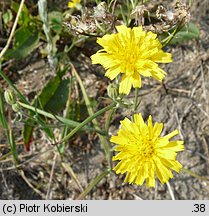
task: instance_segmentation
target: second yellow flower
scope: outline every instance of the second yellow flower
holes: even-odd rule
[[[162,45],[158,39],[157,40],[157,35],[151,32],[146,33],[141,27],[135,27],[132,29],[123,25],[115,27],[119,33],[113,34],[108,34],[102,37],[97,39],[97,43],[104,47],[95,54],[91,56],[92,62],[94,64],[101,64],[107,71],[104,75],[112,80],[118,76],[121,72],[123,75],[119,89],[119,93],[128,95],[133,85],[134,88],[141,88],[141,75],[147,77],[152,77],[160,81],[165,77],[166,73],[161,69],[157,63],[165,63],[172,62],[172,57],[170,53],[167,53],[162,50]]]

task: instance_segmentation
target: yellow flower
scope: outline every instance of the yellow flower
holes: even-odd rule
[[[97,53],[91,56],[92,62],[94,64],[101,64],[107,71],[104,75],[112,80],[121,73],[123,74],[119,89],[119,93],[129,94],[132,86],[135,88],[141,88],[141,79],[140,75],[147,77],[151,76],[156,79],[160,81],[165,77],[166,73],[159,67],[157,63],[165,63],[172,62],[172,57],[170,53],[166,53],[162,51],[162,46],[158,39],[157,40],[157,35],[151,32],[146,33],[146,32],[142,30],[142,27],[127,28],[125,25],[115,27],[119,33],[109,35],[109,34],[97,39],[97,43],[101,45],[103,49],[98,51]]]
[[[163,128],[163,123],[156,123],[153,127],[152,122],[152,118],[150,115],[148,121],[148,126],[144,121],[141,114],[134,114],[134,122],[132,122],[126,118],[121,122],[122,127],[118,132],[117,136],[111,136],[111,142],[116,143],[115,151],[119,152],[115,157],[114,155],[113,160],[121,160],[114,168],[117,174],[119,173],[123,174],[123,173],[127,172],[125,182],[134,183],[138,185],[142,185],[146,179],[146,187],[155,187],[155,175],[159,179],[162,184],[168,182],[170,178],[173,178],[173,175],[170,169],[179,172],[182,166],[176,159],[177,152],[185,150],[184,149],[183,141],[170,141],[168,140],[178,134],[178,130],[176,130],[163,137],[159,137]]]
[[[72,8],[78,6],[76,5],[80,4],[80,1],[82,0],[72,0],[72,2],[68,2],[68,8]]]

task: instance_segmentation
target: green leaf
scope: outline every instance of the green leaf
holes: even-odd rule
[[[45,106],[50,99],[54,94],[59,86],[61,81],[59,76],[58,75],[56,76],[46,84],[46,85],[36,97],[33,103],[33,105],[37,103],[38,101],[38,108],[43,107]]]
[[[50,99],[44,108],[54,114],[58,113],[59,111],[65,107],[68,97],[69,87],[69,83],[70,83],[69,79],[65,79],[67,80],[62,80],[59,86],[52,97]]]
[[[12,11],[9,9],[7,9],[6,13],[3,14],[3,20],[5,25],[7,25],[13,18]]]
[[[55,11],[51,11],[53,12],[49,12],[48,15],[49,22],[52,30],[53,30],[58,33],[60,33],[62,29],[62,25],[63,15],[61,12]]]
[[[16,30],[14,37],[15,41],[14,46],[16,48],[18,48],[18,46],[22,45],[32,34],[31,35],[32,29],[23,26]]]
[[[25,4],[24,5],[22,11],[18,20],[18,23],[20,26],[25,25],[23,26],[28,26],[29,23],[31,19],[29,12]],[[13,1],[12,0],[11,9],[13,10],[17,13],[19,8],[19,4]]]
[[[34,121],[30,119],[29,118],[25,124],[24,123],[23,132],[23,139],[26,150],[29,151],[30,149],[30,144],[32,140],[33,127],[29,126],[30,124],[34,123]]]
[[[180,44],[190,40],[199,38],[200,34],[199,30],[195,24],[191,22],[187,25],[188,26],[183,27],[174,37],[170,42],[170,44]]]
[[[69,67],[67,67],[62,70],[58,71],[57,75],[48,82],[45,86],[35,98],[32,104],[37,108],[45,108],[46,104],[51,100],[57,91],[59,92],[60,90],[58,91],[59,88],[62,83],[62,78],[65,74],[68,68]],[[31,119],[28,119],[25,124],[23,130],[23,135],[24,143],[26,147],[28,146],[31,140],[32,135],[33,131],[33,127],[28,125],[32,124]],[[43,129],[49,138],[53,139],[53,134],[52,129],[45,127]],[[44,126],[45,122],[44,121],[41,117],[37,115],[37,121],[38,121],[40,125]],[[51,110],[51,107],[53,111],[53,108],[49,104],[48,107],[49,109],[49,105]],[[59,98],[56,98],[56,102],[60,100]],[[30,114],[33,115],[33,113]]]
[[[12,49],[7,50],[6,54],[5,52],[5,57],[8,59],[14,58],[18,60],[24,58],[30,54],[31,54],[32,51],[36,49],[39,42],[40,36],[39,32],[34,32],[36,33],[33,33],[22,43],[18,46]]]
[[[67,67],[62,70],[58,71],[57,75],[49,81],[46,85],[35,98],[33,102],[33,105],[38,104],[37,107],[38,108],[45,108],[46,105],[51,99],[52,101],[55,96],[57,101],[61,100],[60,95],[59,95],[59,99],[57,95],[56,97],[56,94],[62,94],[64,93],[64,98],[66,103],[66,95],[68,92],[60,92],[62,91],[66,91],[68,85],[67,85],[69,81],[63,80],[62,79],[62,78],[65,74],[68,68],[69,67]],[[66,85],[62,86],[64,82],[64,84]]]
[[[71,103],[70,111],[69,114],[69,118],[75,121],[79,121],[79,122],[84,120],[84,119],[88,117],[88,113],[86,105],[84,100],[80,101],[76,100],[72,100]]]

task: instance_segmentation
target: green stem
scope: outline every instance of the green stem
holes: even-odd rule
[[[116,109],[111,109],[108,114],[107,119],[105,125],[105,130],[107,134],[108,136],[109,134],[109,129],[110,123],[112,119],[113,114],[115,113]],[[109,150],[109,154],[107,155],[108,157],[107,158],[109,167],[112,167],[112,159],[111,161],[112,155],[112,151]],[[111,148],[111,147],[109,143],[109,148]]]
[[[19,101],[17,103],[22,107],[35,112],[46,117],[53,119],[58,120],[67,125],[71,127],[77,127],[81,124],[78,122],[74,121],[55,115],[54,115],[45,111],[39,109],[27,104],[23,103]],[[103,132],[94,128],[90,127],[85,127],[83,128],[84,130],[93,131],[99,133],[103,135],[107,134]]]
[[[51,30],[48,17],[47,4],[47,0],[39,0],[38,3],[38,9],[41,21],[43,22],[43,30],[45,34],[47,42],[47,44],[46,48],[48,52],[48,61],[50,66],[55,70],[57,64],[57,60],[55,56],[56,45],[57,44],[53,43],[53,39]]]
[[[116,109],[113,109],[109,111],[105,125],[105,130],[107,133],[108,134],[110,123],[112,119],[113,114],[114,114]]]
[[[66,104],[65,115],[64,117],[68,119],[70,118],[71,102],[71,97],[72,91],[73,81],[71,78],[70,81],[68,96],[68,99]],[[61,139],[65,137],[68,134],[69,126],[65,125],[65,127],[63,129]],[[62,155],[63,154],[65,150],[66,142],[64,142],[60,144],[59,147],[59,151]]]
[[[133,1],[134,0],[129,0],[131,1],[132,9],[134,9],[135,5]]]
[[[79,200],[84,199],[87,194],[99,183],[102,179],[110,173],[110,169],[108,169],[106,170],[94,179],[85,190],[83,193],[81,193],[77,199]]]
[[[164,48],[167,44],[168,46],[168,44],[178,32],[182,27],[181,22],[175,29],[172,33],[172,35],[171,33],[168,37],[161,41],[161,42]]]
[[[189,3],[189,7],[190,9],[193,3],[193,0],[190,0]]]
[[[203,180],[209,181],[209,178],[207,177],[200,176],[197,174],[187,169],[183,168],[182,169],[183,172],[188,174],[196,178]]]
[[[73,49],[75,45],[80,43],[86,40],[86,37],[83,37],[78,39],[76,38],[77,39],[73,38],[73,40],[71,44],[68,48],[65,48],[64,52],[69,53],[72,49],[72,47]]]
[[[108,106],[100,110],[94,114],[95,115],[90,116],[81,123],[75,128],[67,135],[60,141],[60,143],[64,142],[74,135],[74,134],[82,128],[87,124],[102,114],[111,109],[115,107],[116,103],[114,102],[112,103]]]

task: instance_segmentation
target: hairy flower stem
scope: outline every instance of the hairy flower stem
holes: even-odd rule
[[[54,115],[45,111],[39,109],[32,106],[18,101],[17,103],[22,107],[35,112],[48,118],[54,119],[60,121],[65,124],[71,127],[77,127],[81,124],[79,122],[73,121],[69,119],[64,118],[56,115]],[[96,128],[89,127],[85,127],[82,129],[86,130],[96,132],[100,134],[105,135],[105,133],[100,130],[94,129]]]
[[[94,115],[90,116],[87,118],[75,128],[67,135],[58,143],[60,143],[64,142],[70,138],[78,131],[90,122],[102,114],[114,108],[116,104],[114,101],[113,103],[112,103],[104,108],[95,113]]]
[[[41,20],[42,20],[43,24],[43,28],[46,38],[48,44],[47,45],[48,56],[48,60],[50,67],[54,70],[55,70],[57,63],[57,59],[55,57],[55,51],[53,42],[53,38],[52,36],[47,13],[47,1],[45,0],[39,0],[38,3],[38,8]]]
[[[116,110],[117,109],[111,109],[108,113],[108,114],[105,125],[105,130],[107,134],[108,137],[109,134],[109,129],[112,118],[112,117],[114,114]],[[108,153],[107,157],[109,167],[113,168],[112,167],[112,151],[109,151],[109,155]],[[109,140],[109,137],[108,138]]]
[[[106,170],[94,179],[88,186],[84,191],[84,192],[81,193],[77,199],[78,200],[84,199],[87,194],[101,181],[104,177],[108,175],[111,171],[112,170],[108,169]]]

